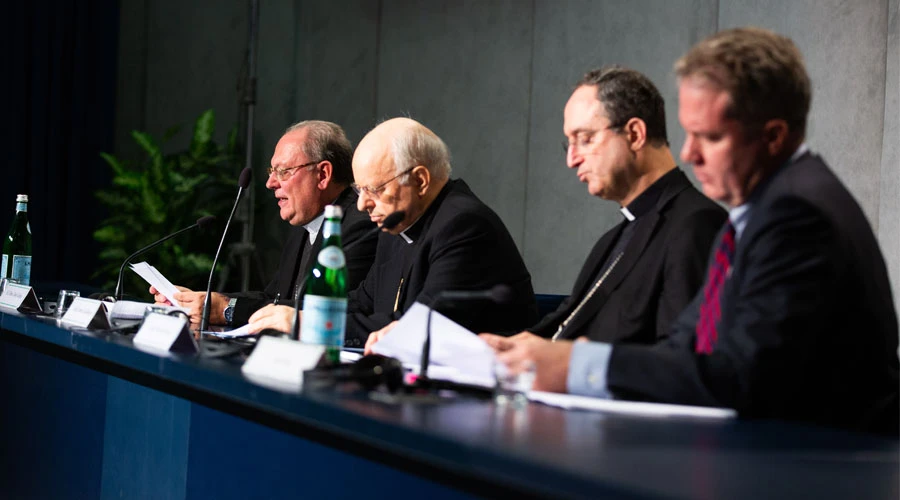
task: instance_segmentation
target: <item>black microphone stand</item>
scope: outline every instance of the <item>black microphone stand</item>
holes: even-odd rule
[[[121,300],[123,296],[123,280],[124,270],[127,264],[131,262],[135,257],[147,251],[172,238],[197,227],[202,227],[207,226],[216,218],[212,216],[200,217],[193,225],[183,228],[152,243],[138,250],[126,258],[120,267],[117,280],[114,296],[116,301]]]
[[[440,292],[432,301],[426,317],[425,339],[423,343],[422,352],[420,359],[420,370],[412,389],[430,392],[443,389],[447,389],[462,393],[465,393],[481,397],[492,397],[493,390],[479,386],[446,381],[429,379],[427,373],[430,362],[432,315],[435,309],[443,302],[448,299],[455,300],[459,299],[466,300],[476,299],[487,300],[499,304],[508,303],[511,299],[511,290],[505,285],[497,285],[490,290],[483,292],[476,292],[472,293],[448,291]]]
[[[211,288],[217,262],[219,258],[224,241],[238,205],[241,199],[241,195],[246,187],[249,186],[250,179],[252,175],[252,168],[246,167],[241,173],[239,181],[239,190],[225,227],[212,264],[202,310],[201,315],[200,332],[207,330],[209,325],[210,303]]]

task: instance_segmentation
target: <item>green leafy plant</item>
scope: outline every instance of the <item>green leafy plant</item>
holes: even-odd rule
[[[204,215],[227,216],[231,206],[236,180],[236,131],[232,130],[224,148],[214,142],[215,116],[213,110],[207,110],[196,120],[190,145],[187,149],[168,154],[163,153],[162,146],[177,132],[177,128],[169,129],[159,143],[147,133],[134,130],[131,135],[146,156],[136,165],[129,164],[108,153],[100,153],[114,174],[111,187],[94,193],[112,214],[100,224],[92,236],[105,247],[99,255],[101,265],[95,275],[106,279],[104,287],[112,289],[115,285],[119,267],[126,257],[138,249],[166,235],[188,226]],[[176,283],[193,288],[204,288],[218,239],[200,231],[190,231],[166,242],[138,260],[147,260]],[[127,293],[139,296],[148,286],[131,271],[126,271],[124,288]]]

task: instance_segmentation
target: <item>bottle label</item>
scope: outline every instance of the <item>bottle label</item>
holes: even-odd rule
[[[343,251],[338,246],[329,246],[324,248],[319,252],[317,260],[319,264],[331,269],[339,269],[345,267],[346,261]]]
[[[31,256],[13,255],[12,260],[12,267],[10,279],[22,285],[30,285],[30,280],[31,264],[32,258]]]
[[[336,220],[326,220],[323,229],[323,237],[327,238],[335,234],[340,235],[341,233],[341,228],[340,221]]]
[[[312,295],[305,295],[304,300],[301,324],[301,341],[307,343],[338,347],[342,347],[344,342],[346,321],[347,305],[347,298],[336,298]]]
[[[7,274],[8,256],[7,254],[3,254],[2,257],[2,264],[0,264],[0,278],[7,278]]]
[[[27,212],[27,202],[18,202],[16,205],[16,211],[19,212]]]

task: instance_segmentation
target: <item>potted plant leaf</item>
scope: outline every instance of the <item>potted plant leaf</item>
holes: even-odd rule
[[[105,247],[99,254],[100,266],[95,275],[106,279],[104,287],[111,290],[115,285],[120,265],[134,251],[182,228],[189,226],[205,215],[225,217],[230,209],[236,184],[236,131],[232,130],[224,147],[218,145],[213,139],[215,128],[215,116],[213,110],[206,110],[195,122],[190,144],[187,149],[166,154],[162,148],[178,129],[170,129],[159,142],[146,132],[133,131],[131,135],[146,156],[136,164],[130,164],[107,153],[100,153],[113,173],[111,187],[94,193],[112,214],[100,224],[92,236]],[[190,231],[166,242],[136,260],[147,260],[175,283],[197,289],[204,289],[218,240],[217,232]],[[124,292],[147,300],[147,284],[131,271],[125,271]]]

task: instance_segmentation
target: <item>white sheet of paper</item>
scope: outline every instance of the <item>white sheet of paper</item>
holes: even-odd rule
[[[725,408],[707,407],[615,400],[597,398],[575,395],[536,391],[528,391],[529,400],[567,409],[578,409],[632,415],[664,417],[694,417],[719,419],[736,418],[736,410]]]
[[[226,331],[203,331],[200,333],[210,335],[222,338],[231,338],[248,336],[255,334],[250,333],[250,326],[251,325],[247,324],[242,327]]]
[[[357,352],[353,352],[342,350],[340,353],[340,363],[352,363],[358,361],[363,355]]]
[[[146,262],[139,262],[141,263],[131,264],[130,268],[152,286],[169,299],[174,306],[181,306],[173,297],[179,290],[164,276],[154,267]]]
[[[493,368],[495,357],[493,350],[475,334],[438,312],[432,313],[429,377],[465,383],[473,383],[490,387],[494,384]],[[405,365],[418,367],[421,357],[423,343],[425,339],[426,322],[429,308],[421,303],[415,303],[403,316],[391,331],[372,347],[375,353],[398,358]]]

